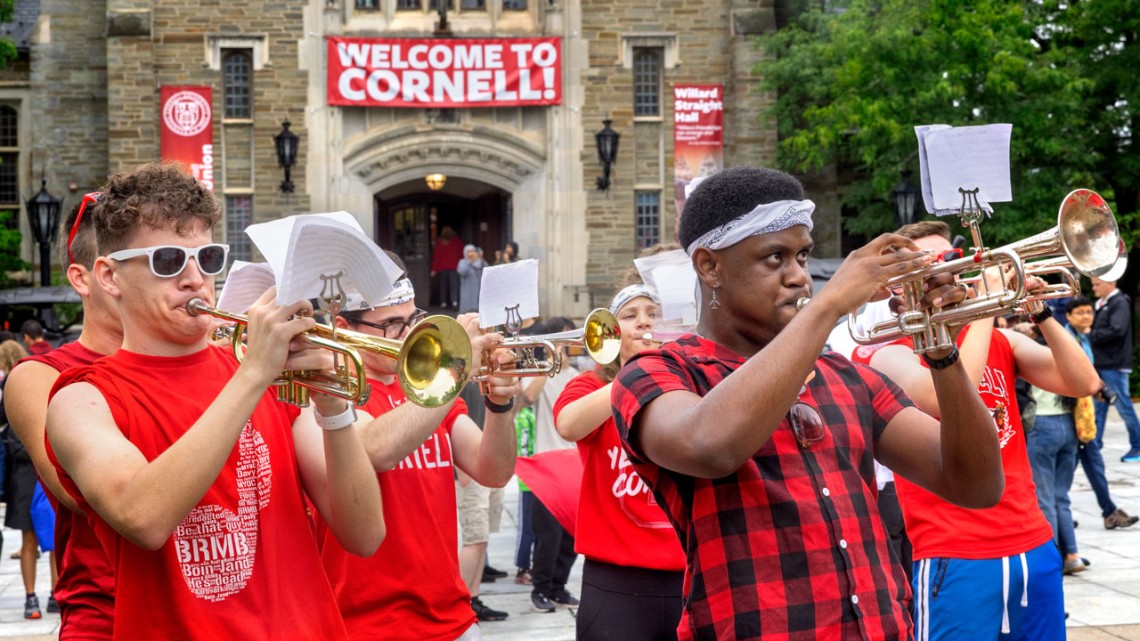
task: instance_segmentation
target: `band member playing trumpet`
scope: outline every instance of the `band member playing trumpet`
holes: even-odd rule
[[[122,349],[90,366],[66,371],[57,383],[47,412],[47,438],[63,486],[92,521],[116,574],[115,639],[346,639],[346,634],[310,532],[307,503],[311,501],[342,545],[363,557],[374,553],[384,536],[382,504],[372,468],[355,430],[353,408],[340,399],[314,392],[315,411],[302,412],[278,402],[268,387],[283,369],[325,370],[333,363],[328,350],[291,349],[292,338],[314,326],[308,301],[278,307],[271,289],[249,309],[249,348],[240,366],[227,351],[208,345],[211,318],[191,315],[185,305],[193,297],[213,301],[215,276],[225,268],[226,246],[212,243],[212,230],[221,215],[215,197],[197,181],[170,165],[152,164],[111,176],[93,216],[99,253],[93,268],[94,279],[115,302],[124,325]]]
[[[365,352],[363,358],[373,392],[361,412],[376,419],[360,426],[361,438],[374,468],[372,485],[378,484],[390,509],[399,510],[400,518],[391,518],[386,542],[370,559],[361,559],[338,541],[326,538],[320,552],[351,639],[417,639],[441,641],[480,639],[477,615],[484,620],[504,619],[506,614],[491,609],[472,597],[460,575],[455,472],[460,469],[484,487],[503,487],[513,475],[516,447],[512,407],[518,379],[494,376],[489,379],[489,394],[483,399],[488,412],[482,429],[468,416],[467,406],[461,398],[432,409],[409,403],[396,380],[396,361]],[[336,326],[389,339],[403,339],[425,313],[417,309],[411,281],[403,277],[390,297],[371,309],[342,311],[336,320]],[[477,355],[503,338],[498,333],[479,334],[477,314],[463,314],[458,319],[472,337],[472,352]],[[494,350],[490,357],[501,363],[513,358],[506,350]]]
[[[616,294],[609,308],[618,320],[622,338],[619,359],[596,372],[584,372],[566,385],[554,408],[556,428],[562,437],[577,444],[584,468],[578,503],[575,551],[585,556],[581,604],[576,623],[578,641],[625,640],[656,640],[674,638],[681,613],[681,591],[685,558],[669,521],[643,480],[629,463],[613,421],[610,399],[615,374],[633,355],[656,346],[650,339],[661,305],[656,292],[644,285],[629,285]]]
[[[930,264],[931,257],[900,236],[885,234],[848,257],[824,289],[799,311],[796,302],[812,293],[807,262],[812,250],[811,215],[814,208],[797,179],[776,170],[741,167],[716,173],[693,190],[680,221],[680,236],[698,275],[702,304],[697,333],[633,357],[615,379],[612,399],[616,423],[633,464],[671,520],[687,556],[684,609],[678,631],[680,639],[908,639],[912,625],[907,608],[910,592],[901,569],[891,563],[886,534],[876,508],[873,460],[879,458],[892,469],[957,504],[983,508],[998,502],[1003,485],[998,447],[990,417],[951,348],[936,353],[935,387],[946,408],[941,424],[916,409],[894,384],[873,371],[832,354],[819,354],[835,321],[882,291],[889,278]],[[961,301],[965,294],[943,278],[931,284],[922,301],[926,306]]]
[[[1000,503],[986,509],[963,509],[928,491],[904,475],[896,482],[908,534],[913,546],[916,635],[917,640],[998,639],[1045,641],[1065,639],[1061,557],[1053,541],[1056,524],[1047,521],[1038,504],[1014,389],[1015,379],[1020,376],[1036,387],[1061,395],[1077,397],[1094,394],[1100,386],[1094,367],[1078,343],[1044,307],[1030,317],[1049,345],[1045,347],[1017,332],[993,328],[989,319],[973,323],[958,338],[964,367],[994,418],[1006,483]],[[939,394],[936,369],[920,361],[906,339],[880,349],[871,357],[870,364],[897,382],[921,410],[933,416],[947,416],[956,402]],[[949,226],[937,221],[904,226],[897,232],[922,248],[940,253],[951,248]],[[996,270],[986,270],[990,289],[1001,289],[1001,275]]]
[[[48,458],[44,440],[45,419],[50,391],[62,372],[73,367],[88,365],[118,349],[122,340],[122,327],[114,300],[94,282],[92,270],[97,255],[92,215],[84,215],[93,207],[99,194],[88,194],[72,211],[63,224],[61,237],[67,239],[62,248],[61,263],[68,265],[66,275],[72,287],[81,297],[84,317],[83,328],[78,340],[63,345],[43,355],[27,358],[11,371],[6,381],[4,400],[10,425],[24,443],[44,487],[56,501],[55,545],[59,574],[52,591],[60,606],[61,618],[59,639],[108,640],[112,638],[114,614],[114,574],[106,555],[89,522],[82,513],[75,511],[76,503],[61,486],[56,472]],[[70,429],[82,429],[82,425],[71,425]],[[26,557],[33,563],[35,554]]]

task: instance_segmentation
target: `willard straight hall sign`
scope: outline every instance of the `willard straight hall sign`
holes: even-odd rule
[[[410,39],[329,37],[327,41],[328,73],[328,104],[339,106],[418,107],[449,107],[541,106],[562,104],[562,60],[560,38],[468,39]]]

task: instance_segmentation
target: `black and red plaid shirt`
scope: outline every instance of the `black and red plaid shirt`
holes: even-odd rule
[[[911,639],[910,589],[900,566],[891,561],[886,532],[877,509],[873,445],[895,413],[911,404],[898,387],[870,369],[829,353],[816,361],[816,375],[799,399],[818,409],[826,424],[824,439],[804,448],[798,444],[787,417],[769,440],[735,474],[713,481],[677,473],[654,465],[629,439],[629,429],[640,410],[663,393],[684,390],[703,396],[744,363],[745,359],[710,341],[691,334],[656,351],[645,352],[630,361],[619,374],[612,391],[616,424],[636,470],[651,487],[676,529],[687,555],[684,610],[678,631],[680,640],[762,639],[769,641],[840,639]]]

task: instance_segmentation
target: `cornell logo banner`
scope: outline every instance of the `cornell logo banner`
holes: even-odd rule
[[[162,86],[160,93],[161,115],[161,146],[162,160],[183,163],[193,176],[212,191],[214,186],[213,173],[212,116],[212,88],[208,86]]]

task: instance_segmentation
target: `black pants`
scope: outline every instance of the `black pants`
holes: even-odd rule
[[[676,632],[682,611],[683,573],[612,565],[587,558],[584,565],[581,601],[576,624],[576,640],[581,641],[677,641]]]
[[[878,503],[880,512],[886,531],[890,538],[889,546],[897,563],[901,564],[906,576],[907,582],[912,584],[913,566],[912,546],[906,533],[904,521],[894,482],[890,482],[879,492]]]
[[[531,571],[534,592],[549,595],[554,592],[565,589],[576,555],[574,551],[574,540],[571,534],[565,530],[549,510],[536,498],[531,509],[532,527],[535,539]]]

